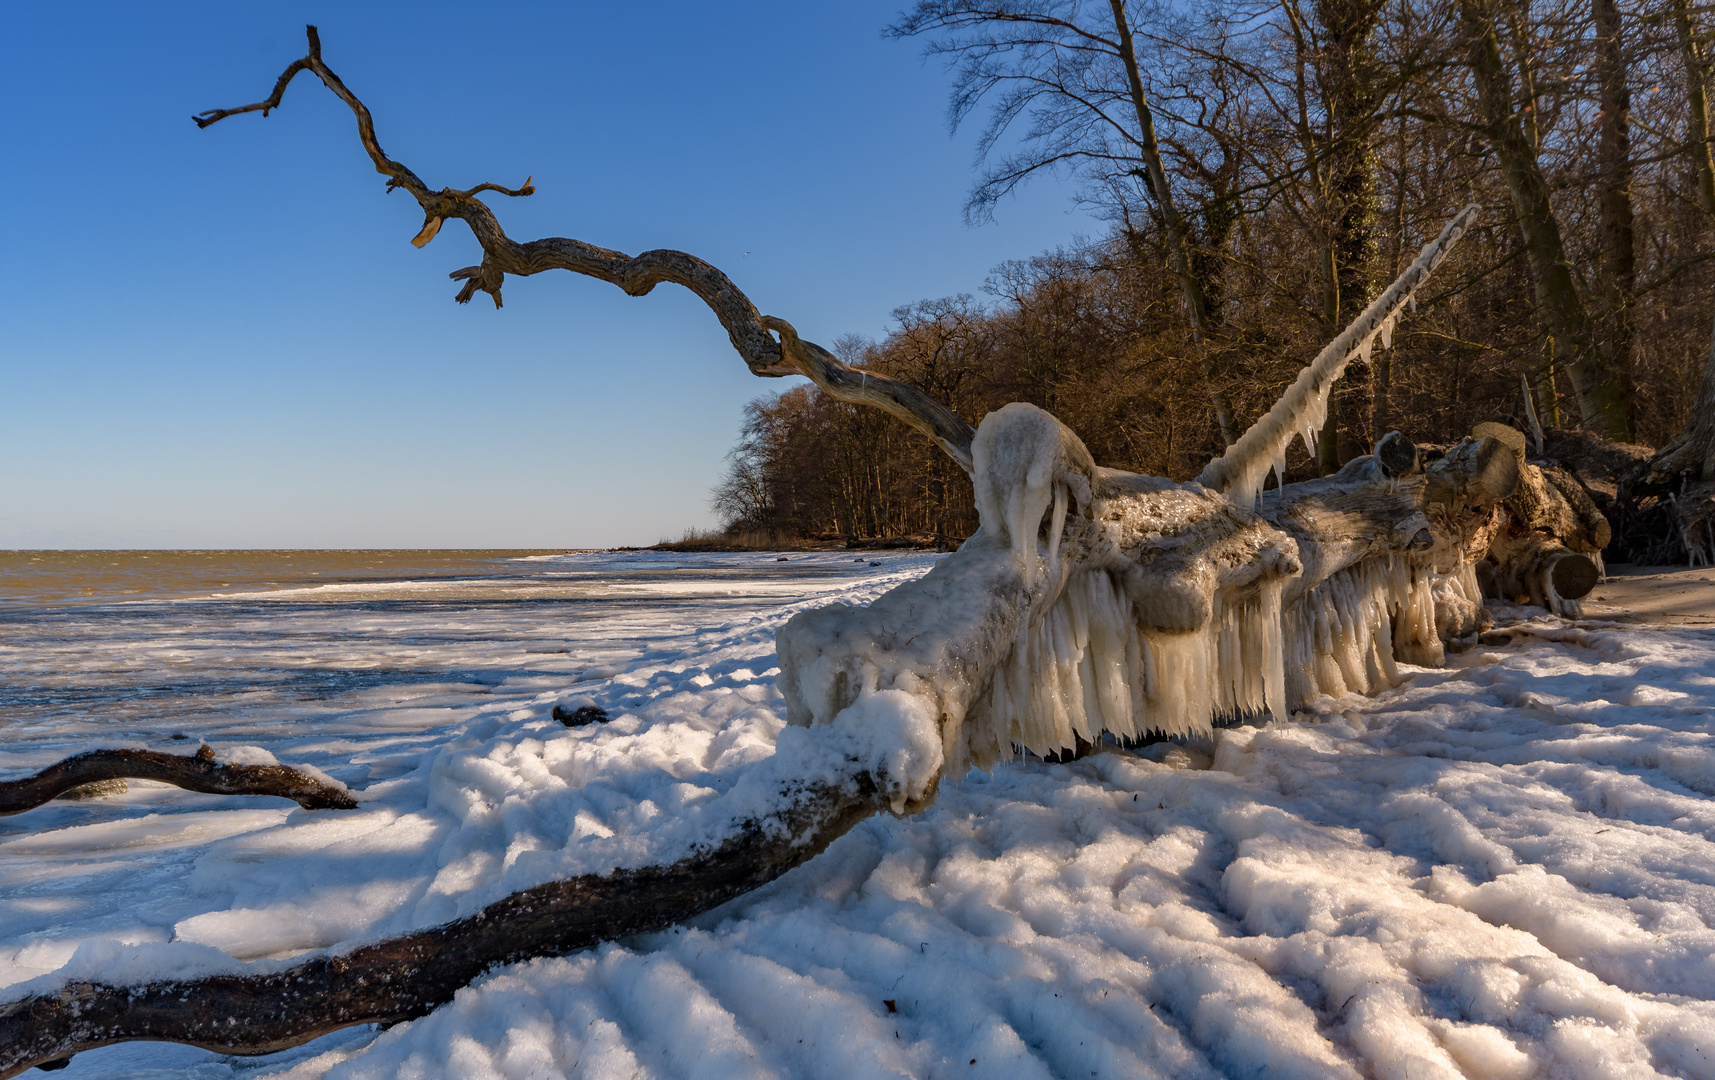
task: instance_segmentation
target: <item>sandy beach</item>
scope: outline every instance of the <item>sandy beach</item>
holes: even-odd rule
[[[1585,601],[1586,617],[1609,619],[1616,618],[1645,623],[1693,626],[1715,626],[1715,568],[1698,568],[1618,565],[1608,567],[1608,575]]]

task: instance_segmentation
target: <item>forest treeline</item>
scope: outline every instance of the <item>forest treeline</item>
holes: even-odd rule
[[[1710,8],[1668,0],[1296,0],[1147,4],[1110,0],[925,0],[887,31],[922,43],[952,74],[952,123],[980,125],[984,158],[965,213],[981,224],[1018,184],[1051,172],[1110,224],[1108,233],[994,269],[979,298],[963,295],[902,306],[884,340],[841,339],[841,359],[917,385],[972,422],[1010,400],[1038,404],[1078,431],[1100,464],[1186,480],[1267,408],[1307,361],[1378,294],[1461,206],[1476,201],[1483,213],[1390,341],[1340,380],[1316,459],[1297,447],[1290,480],[1330,471],[1396,427],[1421,443],[1453,441],[1484,420],[1580,429],[1617,441],[1660,445],[1684,428],[1711,348],[1715,189],[1707,113]],[[713,502],[729,528],[842,539],[968,535],[976,526],[969,481],[943,453],[893,419],[801,386],[754,400]]]

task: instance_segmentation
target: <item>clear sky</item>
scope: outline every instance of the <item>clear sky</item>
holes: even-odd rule
[[[1056,182],[1040,182],[1000,208],[998,224],[968,229],[960,213],[972,177],[973,133],[947,134],[945,73],[913,44],[879,36],[904,0],[701,3],[8,4],[8,62],[0,68],[0,132],[13,204],[0,254],[0,547],[562,547],[646,543],[714,522],[706,502],[749,398],[799,381],[752,378],[706,308],[672,285],[632,299],[610,285],[561,273],[507,281],[505,308],[455,304],[447,271],[478,261],[477,245],[456,221],[422,251],[409,246],[422,214],[404,193],[387,194],[357,143],[350,113],[310,75],[300,75],[275,114],[234,117],[199,132],[193,112],[263,99],[284,66],[305,52],[303,24],[319,25],[327,61],[374,111],[383,147],[435,187],[536,179],[531,199],[490,198],[511,236],[566,235],[628,252],[675,246],[721,265],[757,304],[824,344],[847,332],[882,336],[897,305],[980,288],[990,267],[1101,230]]]

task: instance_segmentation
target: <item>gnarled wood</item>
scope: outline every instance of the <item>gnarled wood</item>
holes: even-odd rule
[[[881,408],[927,435],[969,472],[972,426],[910,384],[848,367],[822,347],[801,340],[786,321],[764,316],[724,273],[704,260],[677,250],[658,249],[631,256],[574,239],[556,237],[520,242],[508,238],[491,209],[476,195],[488,191],[514,197],[530,196],[536,189],[528,182],[517,190],[486,182],[466,190],[432,189],[409,168],[388,156],[381,148],[369,110],[322,60],[319,33],[312,25],[307,28],[309,54],[285,68],[268,100],[236,108],[208,110],[192,118],[202,129],[230,116],[280,107],[286,88],[301,71],[310,71],[351,108],[358,121],[359,139],[378,173],[388,177],[387,190],[403,189],[413,196],[425,213],[425,224],[412,242],[421,248],[434,238],[446,219],[464,220],[485,252],[481,264],[451,272],[452,279],[465,282],[455,299],[462,304],[483,290],[500,306],[504,275],[527,276],[558,268],[609,282],[633,296],[644,296],[660,283],[678,284],[696,294],[719,319],[735,349],[756,376],[804,375],[837,400]]]
[[[1492,422],[1477,425],[1475,432],[1508,448],[1517,478],[1516,488],[1504,501],[1505,516],[1488,544],[1482,577],[1485,595],[1543,607],[1557,614],[1574,617],[1582,613],[1578,602],[1593,589],[1602,571],[1602,553],[1612,537],[1610,524],[1575,477],[1555,466],[1540,466],[1526,460],[1527,437],[1512,427]]]
[[[64,760],[29,777],[11,781],[0,781],[0,816],[21,813],[83,785],[126,778],[160,781],[193,791],[210,794],[278,796],[294,800],[307,809],[353,809],[358,803],[346,788],[287,766],[275,764],[236,764],[217,761],[214,751],[204,744],[193,756],[140,749],[106,749],[84,752]]]
[[[130,1040],[175,1041],[229,1054],[260,1055],[299,1045],[327,1032],[362,1023],[393,1023],[425,1014],[494,965],[573,951],[620,936],[662,929],[759,887],[814,856],[857,823],[886,808],[885,786],[864,772],[842,785],[812,787],[776,819],[746,821],[720,847],[674,864],[553,882],[509,896],[466,918],[334,955],[320,955],[268,975],[225,975],[136,986],[81,982],[0,1005],[0,1079],[89,1049]]]

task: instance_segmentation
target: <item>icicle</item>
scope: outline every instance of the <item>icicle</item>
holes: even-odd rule
[[[1394,327],[1397,317],[1397,313],[1384,320],[1380,328],[1379,338],[1384,349],[1391,350]],[[1414,301],[1415,297],[1415,291],[1412,295]],[[1364,359],[1368,360],[1367,354]]]
[[[1463,562],[1450,573],[1440,573],[1429,567],[1416,568],[1391,554],[1385,558],[1372,558],[1347,567],[1317,585],[1283,613],[1286,698],[1292,707],[1319,695],[1369,694],[1399,682],[1396,658],[1425,666],[1437,666],[1444,661],[1444,650],[1436,625],[1437,591],[1480,604],[1480,591],[1473,564]]]
[[[1392,322],[1448,248],[1459,239],[1477,208],[1474,204],[1463,209],[1421,253],[1408,269],[1371,305],[1307,366],[1271,409],[1218,458],[1210,462],[1197,479],[1206,487],[1226,493],[1237,505],[1255,505],[1269,463],[1282,455],[1296,434],[1301,434],[1314,453],[1315,434],[1325,419],[1329,392],[1351,359],[1358,354],[1368,359],[1374,337],[1385,330],[1386,340],[1391,342]]]
[[[1256,715],[1266,711],[1286,717],[1288,697],[1282,626],[1282,579],[1270,579],[1245,598],[1231,599],[1216,593],[1209,622],[1188,634],[1142,630],[1130,599],[1106,570],[1086,570],[1067,583],[1056,603],[1018,637],[984,697],[970,713],[969,756],[980,764],[999,746],[1015,744],[1041,755],[1072,746],[1078,738],[1093,742],[1105,731],[1131,740],[1153,730],[1177,735],[1207,732],[1216,718]]]

